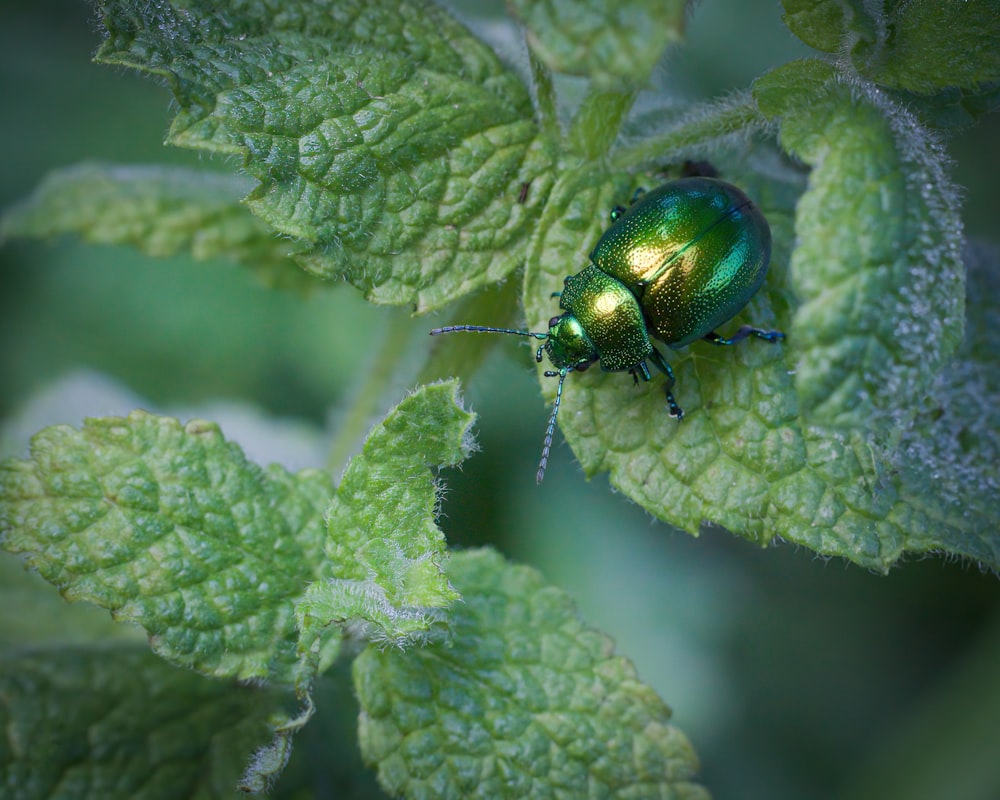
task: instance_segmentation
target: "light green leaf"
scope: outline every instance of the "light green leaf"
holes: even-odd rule
[[[962,337],[965,274],[961,259],[962,230],[957,193],[945,174],[943,149],[910,115],[883,99],[870,86],[845,82],[830,65],[817,61],[798,61],[773,71],[754,82],[754,95],[764,115],[780,123],[782,145],[812,167],[808,190],[800,199],[796,215],[797,246],[791,262],[792,289],[799,302],[788,341],[796,357],[796,385],[805,415],[818,424],[862,424],[877,431],[901,422],[886,416],[901,415],[903,426]]]
[[[797,275],[789,268],[798,181],[784,182],[730,166],[722,175],[744,188],[763,210],[775,236],[772,263],[765,287],[724,331],[745,323],[788,330],[790,339],[778,346],[752,340],[727,349],[699,342],[668,356],[678,379],[673,393],[686,413],[681,424],[668,417],[660,379],[633,386],[627,375],[603,373],[595,368],[567,379],[559,425],[588,476],[608,470],[612,484],[655,516],[694,534],[708,522],[763,545],[777,538],[802,544],[822,554],[842,556],[866,567],[884,571],[906,552],[942,551],[974,558],[993,568],[1000,567],[1000,514],[985,473],[967,485],[966,502],[980,510],[966,515],[943,510],[953,507],[925,469],[892,447],[933,386],[934,374],[916,373],[912,395],[901,395],[881,424],[858,405],[838,411],[838,424],[816,419],[830,408],[808,415],[796,389],[797,373],[811,356],[799,339],[808,339],[809,330],[787,324],[796,313]],[[626,174],[567,173],[554,189],[528,259],[524,299],[528,323],[533,330],[545,330],[545,321],[558,311],[551,294],[560,290],[564,276],[579,271],[607,223],[608,209],[627,202],[637,185],[651,183]],[[873,303],[844,324],[877,324],[885,309]],[[913,340],[928,347],[928,358],[944,361],[940,342]],[[555,380],[539,377],[549,399],[554,398]],[[979,470],[991,451],[971,459]],[[876,225],[878,220],[860,219],[854,225]],[[821,361],[815,375],[823,377]]]
[[[127,244],[157,258],[188,252],[196,259],[229,258],[248,265],[269,285],[300,287],[317,284],[292,261],[293,244],[248,211],[239,201],[253,188],[253,182],[245,178],[201,170],[155,166],[121,166],[87,163],[51,172],[27,200],[6,212],[0,225],[0,238],[55,236],[74,232],[90,243]]]
[[[965,0],[958,2],[935,0],[911,0],[907,2],[873,3],[862,0],[783,0],[786,23],[793,32],[809,45],[826,52],[848,51],[857,70],[868,79],[889,87],[921,94],[932,94],[951,87],[979,92],[983,85],[1000,81],[1000,0]]]
[[[1000,495],[1000,312],[995,302],[1000,293],[1000,251],[980,244],[966,248],[968,271],[968,320],[965,340],[955,360],[948,364],[936,381],[922,413],[904,439],[898,457],[900,480],[907,497],[927,518],[940,527],[992,530],[993,535],[981,542],[970,536],[963,551],[990,565],[1000,563],[1000,538],[997,534],[998,502]]]
[[[350,462],[327,514],[328,536],[326,551],[333,576],[312,585],[297,610],[305,636],[334,622],[348,622],[368,638],[398,646],[425,639],[432,623],[442,618],[441,612],[459,597],[442,571],[447,558],[445,536],[436,523],[440,488],[430,469],[459,464],[472,450],[471,425],[476,417],[463,408],[458,397],[458,382],[453,380],[422,387],[407,397],[370,432],[362,452]]]
[[[554,71],[589,77],[599,86],[643,86],[666,48],[682,39],[686,8],[684,0],[636,0],[626,3],[609,4],[600,0],[545,0],[537,2],[514,0],[509,7],[526,27],[529,45],[541,61]]]
[[[535,570],[506,564],[497,553],[482,549],[453,555],[448,574],[465,599],[454,607],[449,621],[453,639],[449,645],[435,644],[403,654],[368,647],[354,663],[355,684],[362,708],[360,736],[364,759],[377,767],[380,781],[393,796],[452,798],[588,797],[702,799],[709,795],[693,781],[698,762],[685,736],[669,724],[670,710],[637,676],[631,662],[614,654],[610,639],[582,623],[566,593],[547,585]]]
[[[356,0],[331,5],[301,0],[272,4],[258,0],[237,4],[200,0],[184,3],[139,3],[119,0],[98,3],[108,36],[96,59],[165,76],[180,108],[167,140],[174,145],[242,156],[245,170],[259,182],[247,201],[251,210],[280,232],[295,239],[303,266],[324,278],[344,276],[376,302],[413,305],[418,310],[429,310],[504,276],[522,262],[524,244],[547,194],[552,157],[538,140],[528,91],[491,51],[437,6],[420,1]],[[519,201],[523,185],[532,184],[524,203]]]
[[[682,423],[668,417],[660,379],[634,386],[627,375],[604,373],[595,368],[568,378],[558,422],[588,476],[610,469],[612,483],[653,514],[695,534],[703,521],[712,521],[763,545],[776,533],[767,520],[769,484],[785,472],[803,467],[804,445],[796,426],[798,404],[784,346],[749,340],[740,346],[720,348],[702,342],[668,356],[677,378],[674,394],[686,414]],[[568,174],[556,187],[539,229],[526,270],[524,305],[532,330],[545,330],[545,323],[558,309],[550,295],[562,288],[563,277],[579,270],[608,222],[608,213],[615,205],[627,203],[637,185],[649,184],[630,174]],[[773,309],[788,313],[787,268],[795,190],[750,174],[726,173],[725,177],[740,185],[760,206],[771,225],[775,243],[767,285],[725,330],[747,323],[766,328],[783,328]],[[554,398],[555,379],[540,377],[548,398]]]
[[[139,623],[148,631],[153,650],[168,659],[217,677],[293,679],[297,639],[293,604],[309,583],[324,574],[323,546],[326,533],[322,514],[333,492],[329,478],[314,470],[292,475],[277,465],[262,469],[248,462],[238,446],[225,441],[217,426],[197,420],[186,424],[138,411],[125,418],[91,419],[78,431],[64,425],[47,428],[33,438],[30,460],[5,462],[0,468],[0,545],[19,554],[71,600],[87,600],[112,611],[117,619]]]
[[[280,707],[275,693],[213,681],[163,662],[141,647],[118,645],[112,647],[55,649],[0,656],[0,725],[5,733],[5,746],[0,748],[0,791],[7,800],[33,800],[51,797],[102,800],[130,800],[148,797],[231,798],[247,756],[267,730],[267,717]]]

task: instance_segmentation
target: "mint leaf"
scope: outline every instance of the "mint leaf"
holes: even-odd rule
[[[436,524],[440,487],[430,469],[460,463],[472,450],[471,426],[476,416],[466,411],[459,401],[457,380],[422,387],[407,397],[370,431],[362,452],[351,460],[327,514],[329,537],[325,548],[332,577],[312,584],[296,610],[305,638],[330,624],[346,622],[376,642],[401,646],[425,639],[431,624],[441,618],[441,611],[460,598],[442,571],[447,558],[445,536]]]
[[[509,6],[526,27],[529,45],[541,61],[554,71],[589,77],[599,86],[644,86],[666,47],[679,42],[682,36],[686,9],[683,0],[660,2],[653,0],[638,0],[625,4],[608,4],[599,0],[545,0],[541,2],[515,0]]]
[[[707,798],[707,792],[692,780],[698,763],[685,736],[669,724],[670,709],[638,678],[630,661],[614,654],[610,639],[582,623],[566,593],[545,584],[540,575],[530,568],[509,565],[494,551],[482,550],[454,554],[447,572],[466,601],[453,607],[449,621],[453,639],[450,645],[436,644],[404,654],[369,647],[354,662],[355,685],[362,708],[360,736],[364,759],[377,767],[380,781],[389,793],[408,797],[499,798],[533,796]]]
[[[935,0],[913,0],[903,3],[874,4],[860,0],[783,0],[786,25],[809,46],[831,53],[846,47],[857,70],[866,78],[889,87],[921,94],[931,94],[950,87],[979,91],[982,85],[1000,80],[1000,2],[996,0],[967,0],[958,3]]]
[[[51,172],[27,200],[6,212],[0,226],[0,237],[50,237],[74,232],[90,243],[128,244],[153,257],[165,257],[187,252],[197,259],[230,258],[250,266],[268,285],[302,287],[317,283],[304,274],[290,256],[295,247],[286,239],[279,238],[269,226],[251,214],[239,201],[252,189],[253,182],[241,177],[200,170],[154,166],[122,166],[88,163]]]
[[[960,341],[963,323],[964,269],[961,260],[962,230],[957,193],[943,170],[944,154],[939,144],[910,116],[867,85],[846,83],[830,65],[807,59],[774,70],[754,83],[754,95],[763,114],[780,123],[782,146],[812,166],[808,189],[799,202],[796,217],[797,247],[791,262],[792,289],[800,302],[793,321],[789,345],[796,354],[796,384],[803,412],[813,421],[825,424],[857,424],[884,429],[887,414],[910,415]]]
[[[682,423],[668,417],[660,378],[634,387],[628,376],[594,369],[568,376],[558,423],[588,476],[610,469],[612,483],[653,514],[690,532],[697,532],[702,522],[708,520],[764,544],[775,533],[767,520],[769,483],[788,471],[803,468],[803,444],[796,423],[798,407],[786,346],[750,341],[741,346],[722,348],[699,342],[668,357],[677,379],[674,395],[686,413]],[[526,269],[524,301],[529,326],[540,331],[558,307],[551,294],[561,289],[564,276],[580,269],[607,225],[610,209],[629,200],[638,185],[653,185],[633,175],[568,173],[555,187]],[[760,206],[773,228],[775,250],[766,285],[730,326],[749,323],[766,328],[783,328],[772,307],[787,311],[787,264],[794,193],[750,173],[726,172],[725,177],[741,186]],[[539,377],[547,397],[554,400],[555,380]]]
[[[74,647],[0,656],[0,724],[5,732],[5,747],[0,748],[0,784],[9,800],[49,797],[97,798],[112,800],[151,796],[215,798],[231,798],[246,757],[267,727],[267,717],[279,707],[275,693],[208,680],[190,671],[172,667],[140,647],[119,645],[101,648]]]
[[[1000,491],[1000,318],[994,299],[1000,295],[1000,251],[981,245],[967,247],[968,280],[968,316],[965,340],[955,360],[948,364],[936,381],[925,408],[903,440],[898,459],[901,483],[912,502],[933,524],[943,527],[975,524],[981,530],[997,529],[997,498]],[[965,551],[985,563],[1000,564],[1000,537],[995,534],[983,541],[969,536]]]
[[[91,419],[78,431],[66,426],[49,427],[33,437],[30,460],[5,462],[0,468],[0,545],[19,554],[71,600],[87,600],[112,611],[118,620],[136,622],[148,631],[153,650],[168,659],[217,677],[292,681],[297,641],[293,604],[309,582],[323,574],[324,511],[333,490],[328,478],[314,470],[292,475],[277,465],[262,469],[248,462],[237,446],[225,441],[216,425],[196,420],[187,424],[137,411],[124,418]]]
[[[911,381],[912,393],[893,398],[874,392],[865,402],[825,405],[805,406],[796,384],[813,355],[802,348],[811,336],[807,319],[789,328],[803,276],[795,273],[790,249],[804,210],[793,217],[799,184],[729,166],[722,175],[744,188],[763,210],[775,236],[772,263],[764,288],[725,330],[747,323],[789,331],[789,340],[777,346],[752,341],[727,349],[700,342],[667,356],[678,378],[674,393],[686,414],[681,424],[668,417],[660,379],[633,386],[627,376],[592,369],[567,379],[558,424],[588,476],[609,470],[612,484],[655,516],[692,533],[711,522],[762,545],[778,538],[802,544],[822,554],[842,556],[866,567],[884,571],[906,552],[943,551],[976,559],[992,568],[1000,567],[1000,511],[990,490],[989,470],[965,486],[964,502],[979,510],[963,516],[942,493],[965,472],[937,487],[931,471],[899,449],[899,440],[933,388],[935,377],[926,366],[882,364],[885,374],[898,370]],[[567,173],[554,188],[526,267],[524,300],[529,328],[541,331],[558,306],[550,294],[560,290],[564,276],[580,269],[607,223],[612,206],[627,203],[637,185],[653,183],[630,174]],[[844,315],[840,324],[878,327],[886,311],[874,297],[854,315]],[[944,363],[941,340],[909,341],[914,353],[926,345],[928,358]],[[919,324],[960,327],[961,302],[952,302],[960,321],[930,317]],[[877,231],[878,207],[850,224]],[[991,451],[988,446],[969,460],[971,470],[983,469]],[[859,361],[846,371],[847,380],[863,381]],[[544,392],[553,400],[556,381],[540,376]],[[962,284],[942,261],[940,280]],[[871,396],[885,401],[886,411],[871,414]],[[816,358],[813,376],[825,380],[823,360]],[[850,272],[849,264],[830,266]],[[545,423],[539,418],[539,440]]]
[[[969,90],[951,87],[932,95],[922,95],[904,91],[893,92],[894,96],[908,108],[919,114],[926,124],[945,129],[966,127],[976,122],[979,118],[1000,108],[1000,80],[982,84],[974,90]]]
[[[792,33],[808,45],[823,52],[834,53],[840,47],[851,23],[855,23],[856,35],[866,34],[870,37],[875,36],[870,17],[865,14],[861,3],[855,3],[850,0],[781,0],[784,8],[783,20]]]
[[[274,5],[258,1],[229,4],[199,0],[188,3],[137,3],[124,0],[98,3],[108,38],[98,51],[97,61],[132,67],[165,77],[180,109],[167,138],[171,144],[243,157],[244,170],[259,182],[246,201],[251,210],[278,231],[295,239],[301,265],[323,278],[346,277],[375,302],[414,305],[417,310],[429,310],[504,276],[521,263],[526,239],[546,195],[552,158],[538,140],[528,91],[494,54],[443,11],[426,3],[359,0],[328,5],[299,0]],[[532,187],[523,203],[518,200],[525,183]]]

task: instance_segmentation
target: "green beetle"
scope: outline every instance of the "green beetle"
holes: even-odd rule
[[[565,280],[559,303],[563,313],[550,319],[547,333],[468,325],[449,326],[432,330],[431,335],[460,331],[514,334],[542,340],[535,354],[539,363],[545,353],[554,368],[544,375],[559,378],[556,399],[547,428],[536,480],[541,483],[547,464],[566,375],[598,362],[605,371],[628,371],[635,379],[651,380],[647,358],[666,375],[665,392],[670,415],[682,420],[683,414],[672,393],[675,377],[669,364],[651,342],[651,335],[676,350],[702,338],[716,345],[730,345],[751,336],[775,343],[784,338],[783,332],[743,326],[729,339],[714,330],[734,317],[758,291],[765,278],[771,251],[770,229],[762,213],[740,189],[724,181],[706,177],[690,177],[673,181],[647,193],[638,191],[629,210],[617,206],[611,213],[612,226],[602,235],[590,256],[592,264]]]

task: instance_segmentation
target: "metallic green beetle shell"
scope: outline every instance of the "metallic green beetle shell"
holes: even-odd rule
[[[600,271],[619,280],[636,295],[653,334],[671,347],[680,348],[700,338],[734,317],[758,290],[764,281],[770,257],[771,243],[770,229],[760,210],[735,186],[715,179],[698,177],[676,180],[645,194],[603,234],[589,257]],[[601,352],[602,366],[606,367],[602,343],[592,336]],[[590,320],[582,320],[589,330]]]

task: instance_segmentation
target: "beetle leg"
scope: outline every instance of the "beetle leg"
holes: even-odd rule
[[[634,205],[647,190],[643,187],[637,187],[630,201],[630,205]]]
[[[732,345],[742,340],[751,336],[773,343],[785,339],[785,333],[775,330],[766,330],[755,328],[749,325],[743,325],[732,337],[728,338],[722,337],[713,331],[705,335],[702,339],[716,345],[723,346]]]
[[[672,369],[659,351],[653,348],[650,358],[653,360],[654,365],[664,373],[667,378],[664,385],[664,390],[669,410],[670,415],[679,421],[683,419],[684,413],[675,400],[671,391],[675,382],[675,377]],[[648,376],[648,369],[645,371]],[[645,367],[645,361],[642,366]]]
[[[651,375],[644,360],[642,362],[628,371],[633,378],[634,384],[638,386],[639,380],[640,373],[645,383],[651,380]]]

